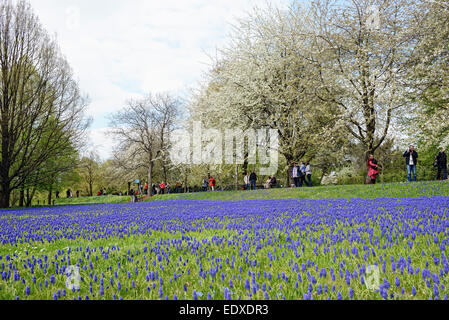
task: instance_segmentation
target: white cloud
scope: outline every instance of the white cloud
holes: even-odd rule
[[[111,142],[101,133],[107,125],[107,115],[124,107],[127,99],[139,96],[147,92],[170,91],[179,91],[195,86],[202,74],[208,67],[209,59],[206,53],[213,53],[215,47],[222,45],[230,28],[229,24],[255,6],[263,6],[267,3],[262,0],[102,0],[37,0],[30,2],[46,29],[51,33],[57,33],[58,43],[73,69],[83,91],[89,95],[91,103],[87,113],[95,118],[91,135],[93,140],[98,141],[104,150],[103,157],[109,153]],[[287,0],[269,1],[274,4],[287,3]]]
[[[112,150],[115,145],[113,139],[109,138],[107,134],[108,128],[101,128],[99,129],[90,129],[88,132],[88,149],[93,150],[99,155],[102,160],[106,160],[112,157]]]

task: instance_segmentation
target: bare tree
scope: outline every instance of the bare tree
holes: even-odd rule
[[[130,100],[125,109],[112,115],[110,124],[113,129],[110,130],[109,134],[116,138],[119,143],[114,153],[115,163],[126,170],[133,171],[143,167],[147,169],[148,175],[148,185],[150,189],[152,185],[154,164],[158,159],[162,160],[163,166],[167,165],[169,145],[169,138],[179,114],[179,108],[181,103],[179,99],[167,93],[153,95],[149,93],[145,98],[138,100]],[[164,174],[166,175],[166,168],[164,168]]]
[[[82,158],[78,167],[80,170],[80,174],[84,181],[88,187],[88,192],[89,196],[93,196],[93,187],[94,183],[98,181],[100,177],[100,164],[99,166],[100,160],[99,155],[92,150],[87,157]]]
[[[88,123],[82,114],[87,102],[80,92],[78,85],[72,78],[72,72],[66,60],[60,53],[55,40],[49,37],[26,1],[19,1],[16,5],[8,1],[0,1],[0,8],[0,155],[0,207],[9,207],[10,195],[12,191],[21,187],[28,176],[37,170],[51,157],[56,157],[65,151],[70,142],[74,145],[80,142]]]

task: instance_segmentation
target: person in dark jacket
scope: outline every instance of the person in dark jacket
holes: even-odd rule
[[[436,157],[437,169],[438,169],[437,176],[437,180],[447,180],[447,157],[445,153],[445,149],[443,148]]]
[[[417,177],[416,168],[417,164],[418,154],[414,149],[414,145],[411,145],[408,150],[404,152],[403,157],[405,157],[407,169],[408,181],[410,182],[412,181],[412,177],[411,176],[413,172],[413,181],[417,181]]]
[[[250,175],[249,179],[250,183],[250,189],[252,190],[256,190],[257,175],[256,174],[254,170],[253,170],[251,174]]]

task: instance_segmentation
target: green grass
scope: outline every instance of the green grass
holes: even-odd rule
[[[263,189],[252,191],[227,191],[205,192],[182,194],[157,195],[145,201],[189,200],[217,200],[221,201],[238,200],[269,199],[322,199],[359,198],[363,199],[382,198],[399,198],[420,197],[449,196],[449,182],[445,181],[424,181],[426,182],[406,183],[397,183],[370,185],[350,185],[324,186],[309,188],[305,187],[301,188],[282,188],[263,190]],[[93,196],[95,197],[65,198],[55,199],[55,206],[102,204],[126,203],[131,201],[129,196]],[[32,207],[41,207],[46,205]]]
[[[173,248],[171,241],[180,239],[182,235],[155,231],[150,235],[131,235],[123,238],[115,237],[91,241],[81,238],[74,240],[63,239],[50,243],[42,243],[38,242],[16,246],[0,246],[0,255],[14,255],[14,262],[26,283],[31,289],[31,296],[25,297],[25,284],[11,280],[7,282],[0,281],[0,300],[14,300],[17,295],[22,299],[51,300],[56,290],[66,288],[67,277],[61,274],[56,274],[54,264],[57,260],[61,265],[61,255],[53,258],[59,249],[72,248],[70,256],[72,263],[77,263],[81,259],[80,267],[81,275],[84,279],[80,284],[80,291],[72,292],[68,290],[65,299],[70,300],[87,295],[95,299],[113,299],[113,294],[124,299],[139,300],[143,299],[154,300],[160,299],[158,294],[159,280],[145,280],[148,270],[145,266],[147,261],[151,272],[157,270],[164,281],[164,297],[167,292],[171,300],[175,292],[179,299],[192,299],[193,288],[202,295],[199,299],[204,300],[209,291],[214,299],[224,299],[224,287],[228,287],[230,276],[235,275],[232,292],[233,300],[240,296],[247,300],[247,291],[244,287],[245,279],[250,278],[247,273],[259,271],[261,275],[257,282],[261,285],[263,281],[271,287],[269,299],[301,299],[303,293],[307,292],[308,282],[306,272],[301,272],[302,279],[297,290],[293,287],[298,278],[288,261],[295,261],[299,266],[309,260],[326,269],[333,268],[336,274],[336,280],[332,280],[329,274],[324,278],[319,277],[319,269],[307,268],[311,275],[315,277],[322,286],[327,285],[330,292],[320,295],[314,294],[314,299],[337,299],[337,292],[340,291],[344,299],[348,299],[348,287],[343,279],[338,275],[341,259],[345,259],[347,268],[356,271],[361,264],[371,265],[378,261],[377,257],[370,256],[366,262],[362,257],[364,243],[352,243],[346,240],[333,247],[337,250],[337,260],[333,261],[334,251],[323,252],[322,246],[318,257],[315,253],[316,243],[309,239],[319,239],[322,234],[331,232],[329,227],[323,226],[317,230],[309,227],[305,230],[292,232],[288,234],[291,239],[301,241],[305,246],[300,258],[296,258],[292,250],[285,250],[292,243],[286,240],[287,234],[279,230],[268,231],[262,250],[254,252],[254,243],[251,247],[249,258],[258,261],[257,267],[250,267],[244,260],[246,255],[239,255],[239,245],[216,242],[210,240],[223,237],[228,240],[237,235],[241,240],[247,234],[247,244],[253,243],[254,233],[248,230],[241,235],[223,228],[185,234],[191,239],[182,241],[182,248]],[[379,236],[380,241],[376,251],[378,255],[386,253],[388,261],[391,255],[395,258],[411,256],[414,268],[424,269],[428,260],[432,261],[432,255],[439,252],[438,246],[434,244],[432,236],[428,234],[420,237],[411,250],[407,247],[407,239],[401,237],[395,251],[390,250],[386,236],[381,236],[378,224],[370,223],[363,227],[375,228],[374,237]],[[399,294],[399,288],[390,290],[395,293],[395,299],[405,299],[416,300],[427,299],[432,293],[432,289],[425,286],[420,274],[410,276],[407,272],[401,278],[401,287],[405,288],[405,294]],[[30,272],[21,266],[32,255],[40,259],[47,254],[49,267],[46,273],[37,266],[33,275],[38,279],[34,285]],[[361,285],[360,281],[354,280],[351,285],[355,299],[381,299],[379,295]],[[222,267],[214,280],[209,276],[204,280],[198,277],[199,267],[195,259],[199,258],[205,271],[216,265],[213,260],[220,256]],[[143,252],[144,247],[159,248],[164,252],[170,252],[172,263],[158,262],[157,252]],[[92,279],[92,273],[99,275],[104,274],[105,294],[99,297],[100,284]],[[400,271],[392,272],[389,266],[387,272],[382,274],[382,279],[387,279],[392,285]],[[89,255],[95,267],[93,272],[87,266],[90,258],[85,253],[86,247],[99,249]],[[359,248],[360,256],[345,256],[345,251],[355,247]],[[50,281],[50,274],[54,274],[56,278],[55,284],[49,284],[48,290],[44,288],[44,280]],[[192,239],[196,239],[200,250],[193,253],[189,247],[192,243]],[[236,257],[236,263],[234,267],[224,262],[225,258]],[[112,246],[120,245],[120,251],[112,251],[105,257],[105,252]],[[183,274],[180,280],[169,282],[174,273]],[[417,296],[412,296],[411,287],[420,284]],[[251,299],[264,300],[263,292],[259,291]],[[289,284],[277,276],[283,272],[289,277]],[[119,262],[121,266],[116,279],[111,268],[116,270]],[[264,271],[272,274],[272,279],[268,280],[262,276]],[[268,251],[277,257],[271,261],[267,256]],[[429,268],[435,273],[440,269],[432,264]],[[220,280],[221,272],[227,275],[225,281]],[[117,291],[117,281],[121,281],[122,289]],[[91,282],[95,297],[88,291]],[[445,278],[442,282],[447,288],[449,279]],[[341,229],[345,232],[353,229],[349,226]],[[268,238],[273,239],[274,244],[267,244]],[[114,281],[113,285],[108,284],[111,276]],[[139,274],[135,276],[134,271],[137,266]],[[131,291],[133,279],[136,289]],[[334,284],[336,288],[335,293],[330,290]],[[127,274],[128,270],[131,274],[131,280]],[[241,275],[242,279],[238,280],[237,275]],[[426,257],[420,254],[425,251]],[[79,252],[74,248],[82,248]]]
[[[65,205],[98,204],[102,204],[123,203],[130,202],[130,197],[128,196],[96,196],[92,197],[69,198],[63,198],[55,199],[55,205]]]
[[[271,281],[262,277],[257,281],[261,286],[263,281],[271,286],[270,299],[301,299],[309,282],[304,271],[298,289],[294,289],[297,273],[292,271],[289,261],[297,262],[299,266],[309,260],[328,270],[331,266],[337,273],[343,257],[349,270],[356,270],[360,264],[372,265],[379,258],[370,256],[366,262],[363,258],[363,243],[353,243],[346,240],[335,245],[337,260],[333,261],[334,251],[315,254],[316,243],[309,239],[318,239],[325,233],[333,233],[328,226],[322,225],[318,228],[308,226],[305,230],[289,232],[288,237],[305,245],[300,258],[296,258],[292,250],[285,250],[291,244],[282,230],[269,230],[262,249],[254,252],[254,231],[248,230],[238,234],[225,229],[225,225],[232,221],[224,220],[222,227],[201,232],[190,232],[183,235],[154,230],[151,234],[104,238],[91,241],[80,237],[72,240],[62,239],[50,243],[37,242],[14,245],[0,245],[0,256],[13,255],[15,265],[26,284],[19,281],[0,281],[0,300],[11,300],[18,296],[23,299],[51,300],[56,290],[66,288],[66,276],[55,273],[55,262],[62,264],[61,259],[64,255],[55,256],[59,249],[72,249],[70,256],[73,265],[81,259],[81,275],[84,279],[79,292],[68,291],[66,300],[90,295],[88,282],[92,282],[95,299],[112,299],[112,294],[128,299],[159,299],[158,280],[148,281],[144,278],[148,273],[145,264],[149,263],[149,270],[157,270],[164,281],[164,294],[169,293],[170,300],[174,292],[179,299],[191,299],[193,289],[202,293],[201,299],[205,299],[208,291],[214,299],[222,299],[231,275],[241,275],[242,280],[233,280],[233,299],[238,297],[247,298],[244,284],[248,271],[271,272]],[[214,192],[190,194],[173,194],[153,197],[150,201],[187,199],[192,200],[227,200],[309,198],[313,199],[354,198],[449,196],[449,184],[445,182],[419,182],[363,186],[361,185],[246,191]],[[433,255],[441,252],[432,235],[427,233],[418,237],[412,249],[407,246],[409,238],[398,237],[396,246],[392,251],[385,236],[381,236],[379,223],[370,222],[366,224],[353,226],[339,225],[343,233],[362,227],[374,229],[373,237],[380,237],[376,251],[378,255],[387,254],[385,259],[411,256],[414,268],[425,269],[427,260],[432,262]],[[432,295],[432,289],[425,286],[420,273],[412,276],[406,273],[401,279],[401,286],[406,290],[402,296],[398,289],[393,289],[396,299],[426,299]],[[337,274],[335,282],[331,280],[329,274],[324,278],[319,278],[319,271],[309,267],[310,274],[315,277],[320,285],[336,286],[336,291],[318,296],[314,294],[314,299],[336,299],[338,290],[342,293],[343,299],[348,299],[347,284]],[[86,198],[58,199],[57,205],[73,205],[130,202],[129,197],[106,196]],[[245,261],[246,253],[241,256],[237,245],[212,241],[218,238],[231,239],[235,236],[242,240],[245,235],[249,236],[245,243],[252,244],[249,258],[258,262],[257,267],[249,267]],[[35,272],[37,283],[33,285],[32,274],[23,265],[31,255],[41,259],[45,254],[49,257],[47,273],[36,267]],[[212,282],[210,275],[207,281],[198,277],[199,267],[195,260],[199,258],[205,271],[216,265],[213,259],[218,257],[223,267]],[[380,299],[379,295],[367,289],[355,280],[351,286],[354,291],[355,299]],[[101,298],[98,294],[100,285],[92,280],[92,273],[103,274],[107,287],[110,277],[114,277],[114,282]],[[158,262],[156,251],[143,253],[144,247],[159,248],[164,252],[170,252],[172,263]],[[97,249],[90,257],[94,264],[94,272],[87,267],[89,257],[85,257],[87,247]],[[393,285],[395,278],[398,274],[389,269],[381,275]],[[47,289],[43,288],[45,280],[49,281],[51,273],[56,275],[56,282]],[[172,246],[172,240],[180,240],[182,236],[188,236],[179,249]],[[361,256],[345,256],[345,252],[356,246]],[[276,277],[283,272],[289,277],[289,285]],[[233,268],[223,260],[233,256],[237,259]],[[192,239],[196,239],[200,250],[195,252],[191,251]],[[117,245],[121,246],[119,251],[112,251],[105,257],[106,249]],[[183,274],[181,280],[169,282],[174,273]],[[116,279],[111,268],[117,269],[118,261],[122,265]],[[411,286],[418,286],[418,294],[412,297]],[[433,273],[438,273],[440,268],[431,264],[429,268]],[[27,298],[24,294],[26,285],[30,285],[31,293]],[[252,298],[260,300],[264,298],[259,290]],[[449,280],[446,276],[441,282],[448,288]],[[276,258],[271,261],[267,256],[269,250]],[[221,273],[226,274],[226,281],[220,282]],[[165,209],[168,203],[161,203],[161,214]],[[116,289],[118,279],[122,285],[121,291]],[[135,281],[136,290],[131,290],[132,280]],[[268,238],[274,239],[274,244],[267,244]],[[140,270],[138,275],[132,274],[136,267]],[[391,217],[391,212],[386,212],[385,218]],[[445,235],[439,233],[440,243]],[[127,275],[128,270],[132,275],[131,279]],[[8,263],[3,259],[7,271]],[[79,252],[74,249],[82,247]]]
[[[427,181],[428,182],[382,184],[372,185],[349,185],[329,186],[294,188],[283,188],[263,190],[247,191],[226,191],[206,192],[183,194],[176,194],[160,195],[147,199],[147,201],[172,200],[241,200],[264,199],[290,199],[294,198],[303,199],[324,199],[359,198],[363,199],[384,198],[397,198],[447,196],[449,195],[449,182],[445,181]]]

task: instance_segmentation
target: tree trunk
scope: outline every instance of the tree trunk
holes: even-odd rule
[[[325,174],[326,176],[326,170],[323,170],[321,175],[320,182],[320,186],[322,182],[322,179],[323,181]]]
[[[20,189],[19,202],[19,207],[24,207],[24,197],[25,199],[24,189],[22,189],[24,188]]]
[[[246,151],[244,157],[244,164],[243,162],[242,172],[246,174],[248,171],[248,155],[249,157],[248,151]]]
[[[167,184],[167,167],[164,162],[163,167],[164,183]]]
[[[238,188],[239,184],[238,180],[239,182],[239,178],[238,176],[239,172],[238,168],[238,164],[236,164],[235,167],[235,190],[237,191],[239,190]]]
[[[31,206],[31,201],[30,197],[29,188],[27,188],[26,191],[26,206],[29,207]]]
[[[93,195],[93,183],[91,182],[89,182],[89,194],[91,198]]]
[[[11,191],[9,189],[9,183],[8,186],[5,186],[5,183],[2,187],[2,191],[0,195],[0,204],[1,208],[9,208],[10,202],[10,195]]]
[[[289,155],[284,155],[286,159],[287,163],[286,176],[286,187],[289,188],[291,184],[291,179],[290,170],[291,164],[293,160],[293,156]]]
[[[31,194],[29,189],[27,189],[26,196],[26,205],[27,207],[31,207],[32,203],[32,201],[34,197],[36,190],[36,188],[33,188],[31,192]]]
[[[152,183],[153,185],[152,179],[153,163],[154,162],[150,161],[148,169],[148,186],[149,190],[151,190],[150,194],[152,197]]]
[[[184,180],[184,193],[187,193],[188,190],[187,185],[188,179],[187,177],[188,173],[186,169]]]
[[[50,189],[48,193],[48,205],[51,205],[52,195],[52,190]]]

